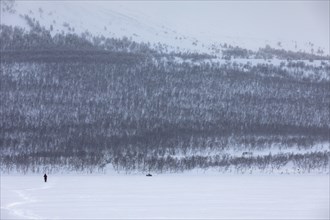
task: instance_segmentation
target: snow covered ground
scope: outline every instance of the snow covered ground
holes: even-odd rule
[[[329,175],[230,175],[208,174],[176,174],[158,175],[151,177],[147,177],[140,175],[49,175],[49,182],[44,184],[42,175],[1,175],[1,219],[135,219],[218,219],[329,219]]]

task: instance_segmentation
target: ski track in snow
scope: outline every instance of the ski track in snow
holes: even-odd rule
[[[45,190],[53,187],[53,184],[47,184],[46,186],[40,187],[29,188],[17,190],[10,190],[11,194],[17,195],[20,201],[18,201],[12,202],[4,206],[3,207],[1,203],[1,210],[8,213],[10,215],[8,216],[13,216],[18,217],[24,219],[44,219],[40,216],[36,215],[33,211],[24,209],[24,205],[31,204],[38,202],[38,200],[33,197],[29,192],[40,191],[41,194],[43,190]],[[7,218],[5,215],[5,219]]]

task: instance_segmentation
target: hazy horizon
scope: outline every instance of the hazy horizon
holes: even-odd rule
[[[318,46],[324,47],[329,52],[329,1],[294,1],[286,2],[282,1],[278,2],[270,1],[251,1],[247,2],[237,1],[232,2],[226,1],[159,1],[155,2],[145,1],[129,1],[119,3],[132,10],[139,10],[151,18],[159,17],[170,27],[180,30],[184,30],[193,34],[229,37],[237,37],[262,39],[271,40],[280,40],[304,42],[311,42]]]

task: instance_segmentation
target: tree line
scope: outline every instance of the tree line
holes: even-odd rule
[[[0,123],[1,131],[0,144],[2,168],[9,171],[16,169],[24,171],[28,170],[53,169],[57,167],[65,167],[72,170],[97,170],[111,163],[116,169],[133,170],[131,169],[171,171],[201,167],[205,168],[229,164],[236,167],[243,166],[257,166],[262,159],[217,158],[216,163],[208,157],[195,157],[188,153],[193,149],[215,149],[219,151],[230,146],[230,139],[237,143],[242,142],[252,150],[255,146],[266,147],[276,142],[288,147],[295,145],[313,147],[315,143],[328,141],[329,127],[329,81],[306,80],[287,74],[286,70],[269,65],[256,65],[245,69],[235,65],[212,63],[175,62],[170,56],[180,56],[180,54],[167,54],[148,48],[146,44],[136,44],[132,50],[128,39],[104,39],[114,45],[112,49],[89,40],[81,36],[69,34],[48,35],[44,29],[36,28],[29,32],[6,26],[1,26],[1,54]],[[310,163],[323,168],[328,162],[329,153],[320,152],[308,156]],[[296,157],[273,155],[263,163],[283,158],[279,161],[305,161],[297,153]],[[205,55],[181,54],[201,59]],[[177,153],[183,153],[183,159],[174,159]],[[267,144],[259,143],[263,138],[267,140]]]

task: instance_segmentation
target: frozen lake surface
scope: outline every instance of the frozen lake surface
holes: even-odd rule
[[[22,176],[1,174],[1,219],[149,219],[168,219],[172,218],[197,219],[329,219],[329,175],[202,175],[186,175],[182,174],[160,175],[149,177],[134,175],[49,175],[48,183],[44,183],[42,176],[30,175]]]

